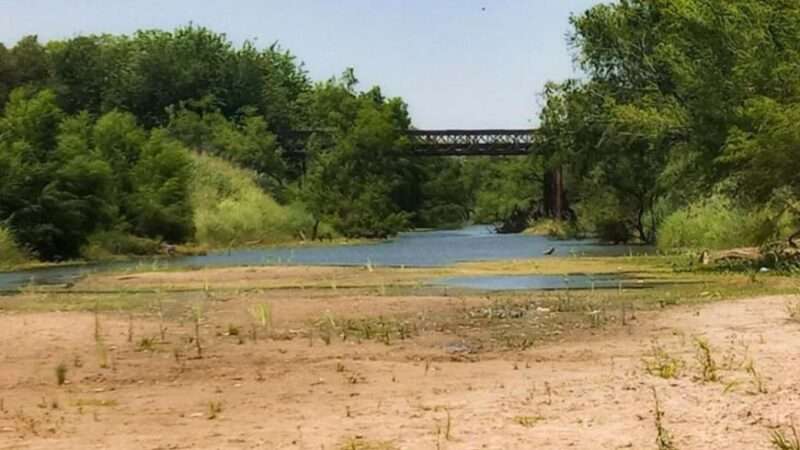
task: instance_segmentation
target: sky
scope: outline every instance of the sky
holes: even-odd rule
[[[42,41],[96,33],[128,33],[145,28],[173,29],[191,22],[224,33],[236,44],[249,39],[264,47],[276,41],[303,61],[312,79],[325,80],[353,66],[363,89],[379,84],[386,95],[402,97],[409,105],[414,125],[419,128],[526,128],[536,126],[541,103],[540,95],[546,83],[580,75],[566,41],[570,14],[582,12],[601,0],[175,0],[0,0],[0,42],[11,46],[24,35],[37,34]]]

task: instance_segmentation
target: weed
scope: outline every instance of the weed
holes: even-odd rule
[[[758,394],[767,394],[768,390],[762,375],[757,371],[752,360],[744,367],[747,373],[751,375],[753,384]]]
[[[250,309],[250,313],[254,318],[261,326],[263,328],[267,330],[271,329],[272,325],[273,317],[272,308],[270,304],[266,303],[267,304],[259,304]]]
[[[194,324],[194,334],[195,332],[194,340],[196,348],[197,354],[198,359],[202,358],[202,348],[200,336],[200,325],[203,318],[203,313],[202,306],[198,304],[192,308],[192,316]]]
[[[800,323],[800,300],[792,303],[788,303],[786,306],[788,317],[790,321]]]
[[[800,433],[792,420],[789,426],[790,434],[789,436],[784,430],[780,429],[772,431],[771,436],[771,443],[774,448],[778,450],[800,450]]]
[[[696,357],[701,369],[701,375],[700,379],[705,382],[715,382],[719,381],[718,366],[712,355],[712,351],[709,342],[702,338],[695,338],[695,344],[697,348],[697,353]]]
[[[546,405],[552,405],[552,389],[549,383],[547,381],[543,384],[545,384],[545,389],[547,397]]]
[[[669,432],[665,428],[663,422],[664,413],[661,406],[655,387],[652,387],[652,389],[655,405],[655,425],[657,433],[656,440],[658,450],[676,450],[676,448],[672,442],[672,438]]]
[[[227,331],[227,335],[232,336],[240,336],[241,331],[240,327],[229,323]]]
[[[540,416],[516,416],[511,420],[515,423],[524,427],[529,428],[533,427],[539,422],[544,420],[544,417]]]
[[[78,399],[71,402],[76,407],[80,408],[89,407],[114,407],[118,405],[118,403],[116,400],[90,399]]]
[[[209,420],[213,420],[217,418],[221,414],[223,410],[223,406],[221,401],[209,401],[208,408],[209,412],[208,417]]]
[[[666,379],[678,378],[684,366],[684,362],[680,359],[672,356],[662,347],[655,343],[652,345],[651,354],[643,358],[646,372],[651,375]]]
[[[368,440],[360,436],[354,437],[346,440],[335,449],[338,450],[400,450],[397,446],[391,442],[387,441],[376,441]]]
[[[167,329],[164,323],[164,315],[163,300],[159,292],[157,304],[158,309],[159,325],[159,330],[161,342],[166,342],[166,333]]]
[[[137,351],[141,351],[152,352],[156,350],[156,345],[155,338],[144,337],[139,340],[137,347]]]
[[[101,329],[99,313],[100,305],[100,301],[98,297],[95,301],[94,312],[94,338],[97,343],[102,339],[101,334]]]
[[[96,341],[96,350],[100,368],[105,369],[109,367],[108,360],[108,354],[106,346],[102,338]]]
[[[451,430],[452,432],[452,421],[451,414],[449,408],[445,408],[446,416],[445,434],[445,438],[448,442],[452,439]]]
[[[66,378],[68,369],[66,364],[62,362],[56,366],[55,371],[57,383],[60,387],[62,385],[66,382]]]
[[[134,330],[133,323],[133,314],[129,312],[128,319],[129,317],[128,328],[127,341],[128,343],[132,343],[133,339],[133,328]]]

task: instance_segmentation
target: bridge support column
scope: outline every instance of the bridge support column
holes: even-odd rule
[[[564,220],[569,218],[569,205],[564,188],[563,171],[561,167],[557,167],[546,172],[544,178],[544,209],[543,213],[547,217],[559,220]]]

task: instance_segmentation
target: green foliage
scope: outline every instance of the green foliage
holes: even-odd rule
[[[197,243],[214,246],[233,246],[256,242],[266,244],[286,241],[297,238],[302,231],[307,236],[313,226],[312,218],[299,205],[281,206],[257,186],[255,174],[247,170],[239,169],[220,159],[209,156],[196,155],[194,159],[194,174],[191,186],[191,199],[193,208]]]
[[[525,158],[516,157],[501,160],[485,159],[481,158],[468,162],[468,177],[472,178],[475,186],[475,208],[473,220],[479,223],[494,223],[503,222],[515,212],[521,210],[527,211],[542,197],[542,162],[537,157]]]
[[[663,250],[676,249],[723,249],[741,246],[759,246],[779,233],[772,215],[768,209],[754,210],[741,207],[725,196],[716,195],[707,199],[701,200],[675,212],[666,218],[659,230],[658,247]]]
[[[135,255],[140,256],[152,255],[158,253],[160,249],[160,243],[153,239],[136,236],[122,229],[110,229],[96,232],[90,235],[87,240],[87,244],[81,249],[81,255],[90,260],[101,260],[110,258],[118,255],[129,256]]]
[[[182,144],[170,138],[164,130],[155,130],[143,147],[140,158],[134,167],[131,174],[133,189],[131,196],[132,223],[136,232],[144,236],[163,239],[170,242],[184,242],[193,236],[194,230],[190,197],[190,184],[192,177],[192,160],[189,152]]]
[[[315,120],[337,129],[337,140],[332,146],[321,145],[316,151],[303,187],[302,197],[316,222],[327,221],[340,233],[349,237],[365,237],[384,238],[408,227],[415,201],[415,171],[409,159],[408,148],[398,132],[409,124],[405,105],[397,99],[385,100],[377,89],[361,93],[353,92],[354,80],[344,76],[342,81],[333,80],[318,86],[310,100],[313,104],[311,112],[321,115]],[[322,107],[334,108],[326,114],[316,109]]]
[[[681,236],[696,223],[694,211],[703,209],[708,221],[725,224],[699,223],[701,238],[717,240],[711,245],[745,245],[764,235],[759,231],[742,237],[727,231],[730,213],[702,204],[714,186],[725,182],[739,201],[769,203],[775,218],[784,212],[800,219],[797,157],[793,156],[800,138],[797,128],[800,94],[800,25],[800,6],[783,2],[764,2],[757,0],[690,0],[679,2],[650,2],[642,0],[629,0],[596,6],[572,18],[573,31],[569,38],[579,63],[588,75],[586,81],[569,81],[546,88],[542,125],[543,146],[550,151],[550,165],[568,164],[574,175],[572,194],[581,204],[576,209],[591,213],[603,207],[591,203],[598,191],[614,197],[614,219],[625,223],[644,241],[654,241],[658,227],[671,234],[658,239],[663,247],[696,244],[698,237]],[[590,219],[593,226],[608,221],[608,217]],[[659,227],[668,215],[670,224]],[[685,211],[671,214],[685,206]]]
[[[90,122],[87,116],[77,116],[65,120],[52,92],[44,91],[34,94],[26,90],[16,90],[12,94],[4,115],[0,121],[0,166],[5,169],[0,174],[0,220],[5,220],[14,232],[17,241],[42,259],[57,260],[76,257],[88,234],[110,219],[110,189],[112,176],[110,168],[97,153],[86,151],[88,129]]]
[[[28,261],[28,256],[20,249],[15,241],[12,233],[7,229],[1,226],[0,227],[0,268],[10,268],[16,265],[22,264]]]

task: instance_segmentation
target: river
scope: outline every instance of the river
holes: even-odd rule
[[[159,269],[275,265],[279,264],[352,266],[363,265],[404,267],[434,267],[450,265],[462,262],[540,258],[552,247],[556,256],[616,256],[643,251],[637,247],[601,245],[591,240],[555,240],[540,236],[496,234],[489,226],[471,226],[458,230],[432,231],[419,231],[403,233],[390,240],[351,245],[310,245],[262,248],[251,248],[212,252],[207,255],[100,263],[69,266],[68,265],[13,272],[0,273],[0,291],[15,290],[29,284],[60,284],[67,283],[93,272],[132,269],[151,263]],[[453,286],[495,289],[557,288],[562,277],[529,277],[495,277],[483,284],[465,279],[452,279]],[[507,278],[507,284],[501,281]]]

